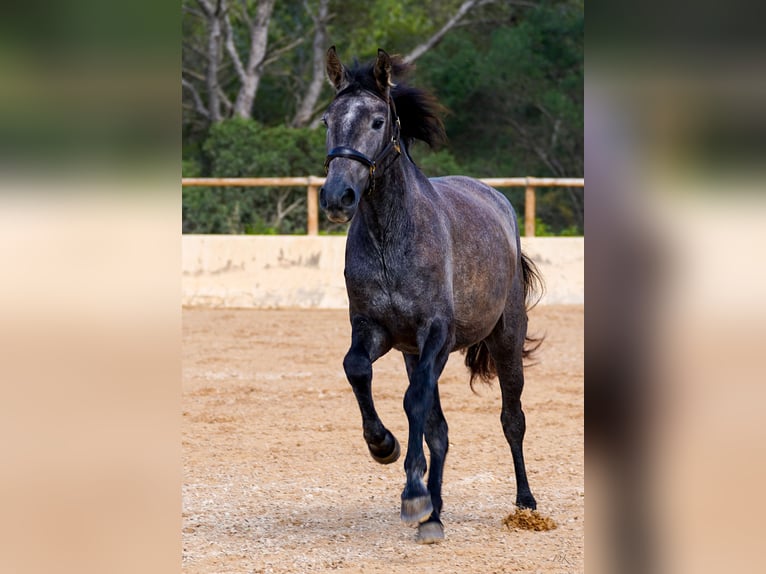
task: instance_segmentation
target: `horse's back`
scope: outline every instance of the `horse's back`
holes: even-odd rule
[[[488,234],[493,229],[500,231],[508,242],[510,248],[515,254],[518,235],[516,216],[514,209],[508,199],[495,189],[476,179],[464,176],[446,176],[428,179],[442,204],[442,208],[453,221],[453,227],[459,231],[463,227],[471,227],[471,221]]]
[[[428,179],[438,194],[450,202],[457,201],[479,210],[484,215],[500,218],[506,224],[510,223],[510,228],[513,234],[516,235],[516,224],[515,213],[508,199],[494,188],[476,179],[465,176],[443,176]]]

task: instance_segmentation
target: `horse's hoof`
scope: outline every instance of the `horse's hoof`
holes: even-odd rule
[[[444,538],[444,532],[442,524],[436,521],[428,521],[418,525],[418,533],[416,537],[416,542],[420,544],[432,544],[441,542]]]
[[[424,522],[428,519],[433,511],[433,507],[430,495],[407,499],[402,499],[401,510],[401,520],[406,524],[414,526]]]
[[[400,444],[396,437],[391,434],[387,435],[392,438],[394,443],[393,448],[389,454],[385,455],[376,454],[373,450],[372,446],[368,445],[369,450],[372,457],[375,461],[381,464],[390,464],[395,462],[399,459],[401,452]]]
[[[517,495],[516,502],[516,506],[522,509],[527,508],[532,510],[536,510],[537,505],[535,499],[531,493]]]

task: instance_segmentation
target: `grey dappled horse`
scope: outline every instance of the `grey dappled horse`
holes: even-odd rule
[[[464,349],[472,377],[487,381],[497,374],[502,392],[502,426],[512,454],[516,477],[518,506],[534,509],[537,505],[528,485],[522,447],[526,424],[520,401],[524,380],[522,360],[531,350],[524,344],[537,341],[526,336],[528,301],[541,282],[533,263],[521,252],[516,216],[510,202],[496,190],[476,180],[460,176],[427,179],[414,163],[407,150],[415,138],[432,145],[444,137],[440,106],[433,96],[398,81],[409,66],[379,49],[375,63],[343,67],[333,46],[327,53],[326,69],[336,94],[323,119],[327,129],[326,182],[320,192],[320,205],[332,222],[350,222],[346,248],[345,275],[353,340],[342,364],[361,411],[365,441],[373,458],[379,463],[390,464],[400,457],[400,443],[382,423],[375,409],[371,389],[373,363],[393,348],[403,353],[409,384],[403,400],[409,427],[401,517],[404,522],[418,526],[418,542],[431,543],[443,540],[441,483],[448,442],[448,428],[441,408],[437,382],[451,352]],[[427,467],[423,446],[424,437],[430,453],[430,472],[424,484]]]

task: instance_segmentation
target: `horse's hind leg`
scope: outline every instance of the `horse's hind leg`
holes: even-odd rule
[[[433,509],[426,522],[419,523],[417,541],[423,544],[429,544],[441,541],[444,537],[443,525],[440,519],[440,514],[442,507],[442,498],[441,494],[443,470],[448,449],[448,427],[440,404],[438,382],[434,389],[433,403],[424,428],[425,440],[430,452],[430,464],[427,485]],[[408,373],[410,377],[418,361],[417,356],[404,354]]]
[[[392,433],[384,426],[375,409],[372,394],[372,362],[390,350],[391,346],[385,330],[366,318],[357,316],[352,319],[352,344],[343,361],[344,370],[353,390],[361,412],[364,437],[372,458],[383,465],[395,462],[400,457],[400,445]]]
[[[425,427],[425,438],[430,454],[430,466],[427,485],[431,497],[433,509],[429,519],[419,525],[417,542],[427,544],[438,542],[444,538],[444,531],[440,516],[442,505],[442,484],[443,472],[448,446],[448,427],[440,403],[437,383],[434,392],[434,402]]]
[[[522,354],[526,331],[526,316],[518,320],[517,324],[509,324],[505,326],[505,331],[490,339],[490,351],[495,362],[501,387],[502,401],[501,421],[505,436],[510,446],[514,466],[517,488],[516,505],[521,508],[536,509],[536,501],[530,490],[526,473],[523,451],[523,441],[525,433],[525,417],[521,404],[521,396],[524,385]]]

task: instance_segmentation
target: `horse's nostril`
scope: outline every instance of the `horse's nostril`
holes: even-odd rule
[[[324,187],[321,187],[320,190],[319,196],[319,200],[320,208],[324,210],[326,210],[328,205],[327,204],[326,194],[325,191]]]
[[[343,207],[350,207],[354,205],[355,199],[355,191],[351,188],[346,188],[346,189],[340,199],[340,202]]]

